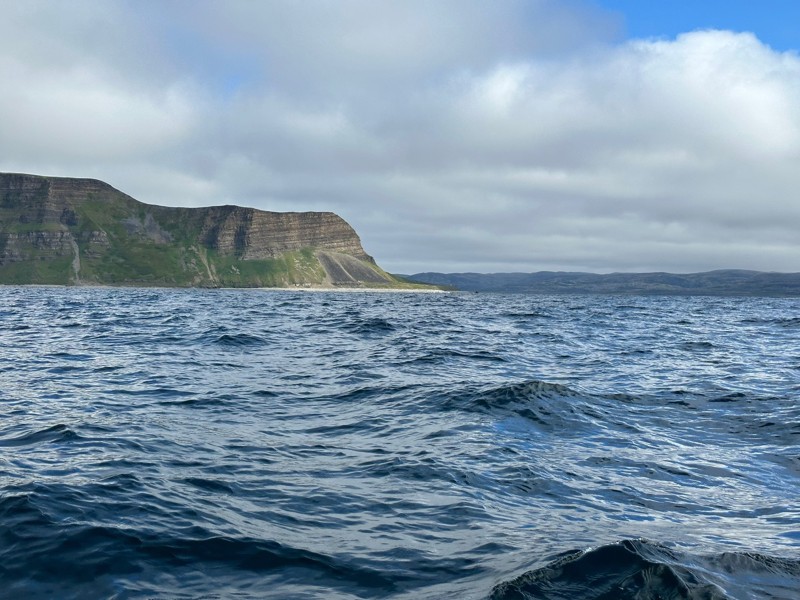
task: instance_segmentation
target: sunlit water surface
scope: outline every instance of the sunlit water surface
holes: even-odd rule
[[[29,288],[3,287],[0,298],[0,596],[20,598],[578,598],[799,598],[800,576],[800,300],[752,299],[445,294],[303,293],[258,291]]]

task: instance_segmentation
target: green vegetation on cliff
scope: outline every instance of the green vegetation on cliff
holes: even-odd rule
[[[228,287],[340,286],[345,287],[410,287],[382,270],[364,250],[354,229],[334,213],[277,213],[233,206],[198,208],[172,208],[144,204],[98,180],[41,177],[32,175],[0,173],[0,284],[71,284]]]

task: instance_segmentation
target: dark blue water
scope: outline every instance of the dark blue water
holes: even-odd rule
[[[550,598],[577,599],[645,598],[800,599],[800,301],[775,299],[591,297],[22,288],[4,287],[0,289],[0,592],[3,598]]]

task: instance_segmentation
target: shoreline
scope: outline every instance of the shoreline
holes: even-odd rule
[[[382,293],[405,293],[442,294],[451,293],[450,291],[437,289],[411,288],[377,288],[327,287],[261,287],[259,288],[219,288],[222,289],[250,289],[262,291],[287,292],[301,292],[324,293],[334,292],[357,293],[369,293],[373,292]]]
[[[449,290],[417,288],[397,288],[333,287],[230,287],[164,286],[126,285],[91,284],[68,285],[64,284],[0,284],[0,287],[51,288],[76,289],[142,289],[165,290],[228,290],[251,291],[280,292],[301,292],[324,293],[336,292],[353,293],[406,293],[441,294],[454,293]]]

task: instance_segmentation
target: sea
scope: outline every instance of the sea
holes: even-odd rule
[[[590,296],[82,288],[0,286],[0,598],[334,599],[800,599],[800,299],[765,298]]]

